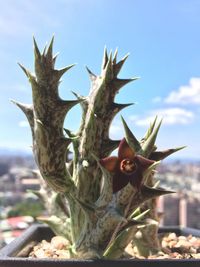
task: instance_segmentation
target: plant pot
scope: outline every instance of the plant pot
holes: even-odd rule
[[[112,266],[121,267],[119,266],[128,267],[172,267],[200,267],[200,260],[196,259],[148,259],[114,260],[72,260],[44,259],[40,259],[21,257],[17,256],[28,243],[35,241],[40,241],[44,239],[50,240],[54,233],[46,226],[37,224],[33,225],[20,236],[8,245],[3,248],[0,252],[0,267],[11,267],[15,266],[26,267],[46,267],[50,266],[59,267],[63,266],[68,267],[114,267]],[[173,226],[175,227],[164,227],[160,228],[159,232],[174,232],[178,235],[187,235],[192,234],[193,236],[200,237],[200,230],[189,228],[184,228]]]

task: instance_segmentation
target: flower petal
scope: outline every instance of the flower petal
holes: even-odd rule
[[[131,176],[130,178],[130,182],[132,186],[137,188],[139,190],[142,184],[143,180],[143,175],[142,171],[138,168]]]
[[[110,172],[115,172],[117,169],[118,163],[119,161],[117,157],[113,156],[112,157],[108,157],[101,159],[100,160],[100,164],[106,169]]]
[[[115,193],[122,189],[124,187],[128,184],[130,180],[130,176],[128,176],[119,171],[118,171],[114,174],[113,179],[113,193]]]
[[[130,182],[132,186],[137,188],[139,190],[141,186],[143,183],[143,174],[145,170],[155,162],[156,161],[150,160],[141,156],[137,155],[136,157],[135,155],[134,161],[137,166],[137,167],[136,171],[132,174],[130,178]]]
[[[125,138],[123,138],[120,143],[119,146],[118,152],[118,156],[120,160],[125,159],[129,159],[133,160],[135,156],[135,152],[131,149],[127,142]]]
[[[143,172],[156,161],[148,159],[139,155],[137,155],[136,157],[135,155],[134,161],[137,165],[139,169]]]

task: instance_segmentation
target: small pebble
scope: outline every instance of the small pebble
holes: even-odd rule
[[[195,259],[200,259],[200,253],[196,253],[198,254],[192,254],[192,257]]]
[[[41,247],[41,249],[37,249],[34,253],[35,257],[38,258],[46,258],[45,249],[44,251]]]
[[[177,241],[175,240],[171,240],[168,244],[167,246],[169,246],[169,248],[172,248],[177,245]]]
[[[185,236],[180,236],[179,235],[178,240],[187,240],[187,237]]]
[[[63,237],[61,236],[54,236],[49,243],[45,240],[42,240],[40,243],[33,247],[33,250],[30,252],[29,257],[34,258],[64,258],[69,259],[70,257],[69,251],[67,249],[70,245],[69,241]]]
[[[183,239],[179,240],[174,246],[175,247],[183,247],[187,249],[189,249],[192,245],[189,241],[185,240],[181,240]]]
[[[56,236],[52,238],[51,241],[51,245],[56,249],[61,250],[70,246],[69,241],[63,237],[61,236]]]
[[[70,256],[69,251],[65,250],[58,250],[56,253],[59,259],[60,258],[64,258],[62,259],[66,258],[70,258]]]
[[[167,238],[169,240],[176,240],[177,238],[176,234],[174,233],[170,233]]]
[[[192,254],[197,253],[197,249],[193,247],[192,246],[189,250],[189,254],[190,253]]]

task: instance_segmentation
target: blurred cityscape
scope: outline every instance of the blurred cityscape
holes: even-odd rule
[[[42,205],[30,190],[39,190],[39,182],[32,170],[36,168],[32,155],[21,154],[20,156],[9,153],[1,152],[0,155],[0,247],[8,243],[21,234],[21,232],[34,222],[37,216],[41,215],[44,211]],[[162,163],[158,169],[157,178],[159,178],[161,187],[166,187],[177,192],[178,193],[158,198],[158,211],[162,214],[160,223],[163,225],[181,225],[200,229],[200,162],[188,161],[169,161],[166,163]]]
[[[36,196],[28,190],[39,190],[39,182],[32,170],[36,169],[33,157],[29,155],[22,154],[18,156],[17,153],[13,153],[10,151],[0,151],[0,247],[11,242],[15,238],[21,234],[28,226],[34,222],[36,217],[40,215],[43,211],[42,204],[38,200]]]

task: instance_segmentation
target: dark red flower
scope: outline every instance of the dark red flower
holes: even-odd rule
[[[130,182],[132,186],[137,188],[138,189],[141,187],[143,176],[144,171],[156,161],[150,160],[148,159],[136,154],[129,146],[127,142],[124,137],[124,139],[122,139],[119,145],[118,153],[118,157],[114,156],[108,157],[100,160],[100,162],[104,168],[113,173],[113,193],[115,193],[120,190],[124,187]]]

